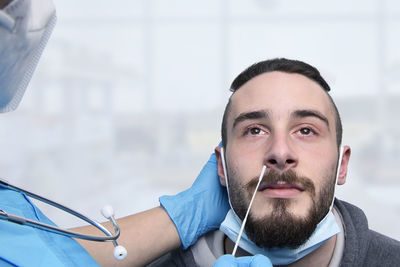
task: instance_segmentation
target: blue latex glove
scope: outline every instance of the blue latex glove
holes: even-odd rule
[[[165,209],[177,228],[183,248],[187,248],[196,242],[198,238],[211,230],[218,229],[225,217],[230,207],[228,200],[227,192],[225,187],[221,186],[217,171],[217,162],[215,154],[213,153],[195,181],[190,188],[174,196],[163,196],[159,199],[161,206]]]
[[[262,255],[258,254],[254,256],[249,256],[236,258],[233,256],[229,254],[221,256],[214,264],[213,267],[271,267],[273,266],[270,260],[266,257]]]

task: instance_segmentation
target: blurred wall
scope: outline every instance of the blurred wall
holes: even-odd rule
[[[363,208],[369,218],[371,227],[400,240],[400,231],[393,222],[400,220],[399,174],[400,150],[400,128],[398,124],[400,92],[400,39],[398,32],[400,24],[400,2],[392,0],[319,1],[271,0],[240,1],[236,0],[202,1],[162,0],[68,1],[56,0],[58,22],[32,82],[18,111],[0,116],[0,162],[1,176],[12,182],[59,201],[102,221],[99,210],[105,203],[112,203],[119,217],[158,205],[158,197],[164,194],[174,194],[190,185],[220,139],[219,132],[223,109],[229,96],[229,83],[241,71],[254,62],[273,57],[285,57],[303,60],[319,68],[332,88],[332,95],[340,110],[344,126],[344,143],[352,146],[352,156],[346,185],[338,188],[338,196]],[[61,226],[74,226],[82,223],[43,205],[44,210]]]

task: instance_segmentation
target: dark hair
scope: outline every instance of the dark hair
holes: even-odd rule
[[[238,75],[231,84],[230,91],[235,92],[247,82],[253,78],[261,74],[276,71],[300,74],[318,83],[327,94],[332,105],[335,113],[336,132],[337,146],[340,147],[342,139],[342,124],[338,110],[333,100],[329,94],[330,88],[327,82],[323,78],[315,67],[301,61],[282,58],[277,58],[275,59],[267,60],[256,63],[252,65]],[[225,108],[222,122],[221,133],[223,146],[226,147],[227,141],[227,118],[230,110],[231,102],[231,96]]]

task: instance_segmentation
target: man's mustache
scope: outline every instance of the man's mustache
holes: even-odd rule
[[[273,169],[267,169],[266,174],[262,177],[261,185],[266,184],[272,184],[283,183],[296,185],[296,186],[301,188],[305,191],[308,191],[313,197],[315,194],[315,188],[314,184],[310,178],[303,176],[299,176],[292,168],[284,172],[279,172]],[[259,177],[255,177],[248,182],[245,186],[252,194],[257,186]]]

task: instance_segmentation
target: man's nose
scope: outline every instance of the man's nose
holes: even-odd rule
[[[265,153],[264,164],[269,168],[274,169],[278,171],[285,171],[289,169],[297,166],[298,162],[298,157],[294,151],[291,143],[289,137],[285,136],[274,136],[271,141]]]

